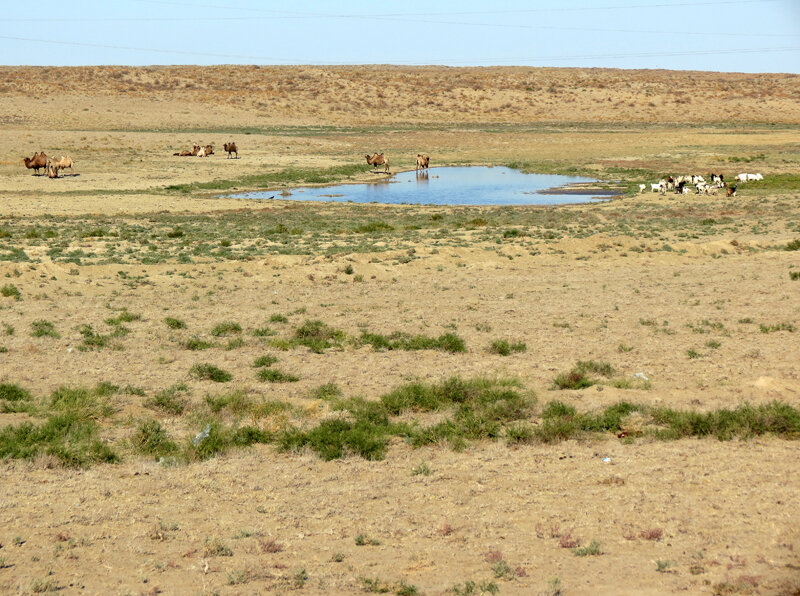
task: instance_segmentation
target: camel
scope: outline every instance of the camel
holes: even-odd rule
[[[55,176],[50,177],[58,177],[58,171],[68,168],[71,170],[71,175],[74,176],[75,175],[74,168],[74,163],[72,159],[68,156],[62,156],[58,159],[49,160],[48,167],[52,167],[53,170],[55,170]]]
[[[238,150],[237,146],[235,142],[231,142],[229,143],[224,143],[223,148],[228,154],[228,158],[231,158],[231,154],[236,153],[236,159],[238,159]]]
[[[39,175],[40,168],[47,168],[47,155],[43,152],[39,153],[35,152],[32,158],[25,157],[23,160],[27,169],[35,169],[35,175]]]
[[[377,166],[386,164],[385,165],[384,173],[389,173],[389,161],[388,157],[385,157],[383,153],[379,154],[373,152],[373,156],[365,155],[367,163],[373,166],[373,172],[377,172]]]
[[[174,153],[173,155],[176,156],[196,156],[200,150],[202,148],[198,145],[193,145],[193,149],[191,151],[187,150],[183,150],[179,152]]]
[[[429,156],[424,156],[420,154],[417,154],[416,165],[416,170],[424,169],[428,169],[429,165]]]

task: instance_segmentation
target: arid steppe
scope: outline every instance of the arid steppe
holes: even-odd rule
[[[0,593],[167,594],[800,594],[800,375],[800,78],[796,75],[578,69],[385,67],[0,67]],[[507,165],[531,172],[590,175],[620,194],[607,202],[553,207],[463,207],[303,202],[297,189],[311,184],[377,182],[363,156],[374,151],[390,155],[393,171],[413,169],[417,153],[431,155],[430,177],[445,165]],[[736,196],[637,192],[664,175],[761,172],[765,180],[739,184]],[[75,159],[75,175],[37,176],[21,162],[38,151]],[[275,191],[271,200],[230,198],[226,193],[258,189]],[[210,158],[172,156],[195,144],[215,146]],[[222,143],[236,141],[240,159],[227,159]]]

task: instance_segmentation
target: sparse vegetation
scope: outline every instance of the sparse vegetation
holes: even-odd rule
[[[190,370],[190,375],[195,378],[201,380],[209,380],[218,383],[223,383],[232,380],[233,376],[231,373],[227,372],[212,364],[206,363],[201,363],[193,366]]]

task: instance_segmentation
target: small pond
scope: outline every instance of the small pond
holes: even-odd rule
[[[365,203],[459,205],[550,205],[570,203],[585,203],[608,198],[609,192],[569,186],[597,182],[590,178],[558,175],[528,174],[505,167],[438,167],[425,171],[399,173],[387,179],[380,175],[381,180],[374,183],[358,184],[345,184],[334,186],[292,189],[290,196],[281,195],[275,191],[255,192],[233,195],[237,198],[264,199],[270,198],[309,201],[331,201]]]

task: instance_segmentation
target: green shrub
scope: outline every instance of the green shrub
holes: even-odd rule
[[[53,323],[45,320],[36,320],[31,323],[32,333],[31,331],[31,336],[36,337],[45,337],[60,338],[60,334],[56,331]]]
[[[15,401],[29,401],[32,397],[31,395],[27,390],[23,389],[17,385],[5,383],[0,383],[0,400]]]
[[[203,363],[193,365],[190,371],[190,375],[195,378],[201,380],[208,380],[219,383],[227,382],[233,379],[232,374],[219,368],[213,364]]]
[[[171,317],[167,317],[163,320],[169,328],[174,329],[184,329],[187,327],[186,323],[182,320],[177,318]]]
[[[228,335],[241,333],[242,329],[238,323],[234,322],[224,322],[219,324],[218,324],[212,329],[211,334],[216,337],[219,337]]]
[[[299,380],[298,376],[288,373],[286,373],[278,369],[272,368],[262,368],[257,372],[256,376],[258,380],[273,383],[295,382]]]
[[[409,351],[422,350],[436,350],[454,353],[466,352],[466,347],[464,340],[454,333],[448,333],[435,338],[419,334],[415,335],[400,332],[396,332],[388,336],[374,333],[363,332],[359,339],[359,345],[372,345],[376,351],[391,350],[405,350]]]
[[[197,337],[192,337],[187,340],[182,344],[185,349],[196,351],[204,350],[213,347],[213,343],[201,339]]]
[[[272,355],[264,355],[255,359],[253,366],[257,368],[262,367],[268,367],[277,362],[278,362],[278,358]]]
[[[184,412],[186,405],[186,400],[180,396],[188,389],[185,385],[179,384],[160,391],[152,398],[145,401],[144,406],[177,416]]]
[[[49,455],[55,457],[64,467],[84,468],[94,463],[115,463],[120,459],[108,446],[100,440],[97,423],[75,410],[52,414],[42,425],[35,425],[27,421],[19,425],[0,428],[0,459],[10,458],[15,459],[31,459],[40,455]]]
[[[510,342],[504,339],[496,340],[491,343],[488,349],[489,352],[500,355],[507,356],[513,353],[525,352],[527,348],[526,344],[522,342]]]
[[[306,346],[316,353],[322,353],[326,349],[340,346],[345,336],[343,332],[333,328],[318,320],[307,320],[303,325],[295,330],[293,344]]]
[[[18,288],[12,284],[6,284],[0,288],[0,294],[4,297],[12,297],[16,300],[22,300],[21,294]]]
[[[158,421],[154,420],[145,420],[140,422],[134,435],[131,440],[132,444],[137,451],[157,458],[167,456],[175,453],[178,449],[177,444],[170,439],[168,434]]]
[[[339,458],[348,453],[353,453],[369,460],[379,460],[384,458],[388,437],[374,426],[364,423],[356,423],[339,419],[322,421],[317,427],[308,431],[302,431],[295,429],[285,431],[278,437],[278,445],[281,450],[294,450],[308,446],[326,461]]]
[[[318,387],[311,392],[311,397],[315,399],[326,400],[341,397],[342,393],[341,389],[334,383],[328,383]]]

